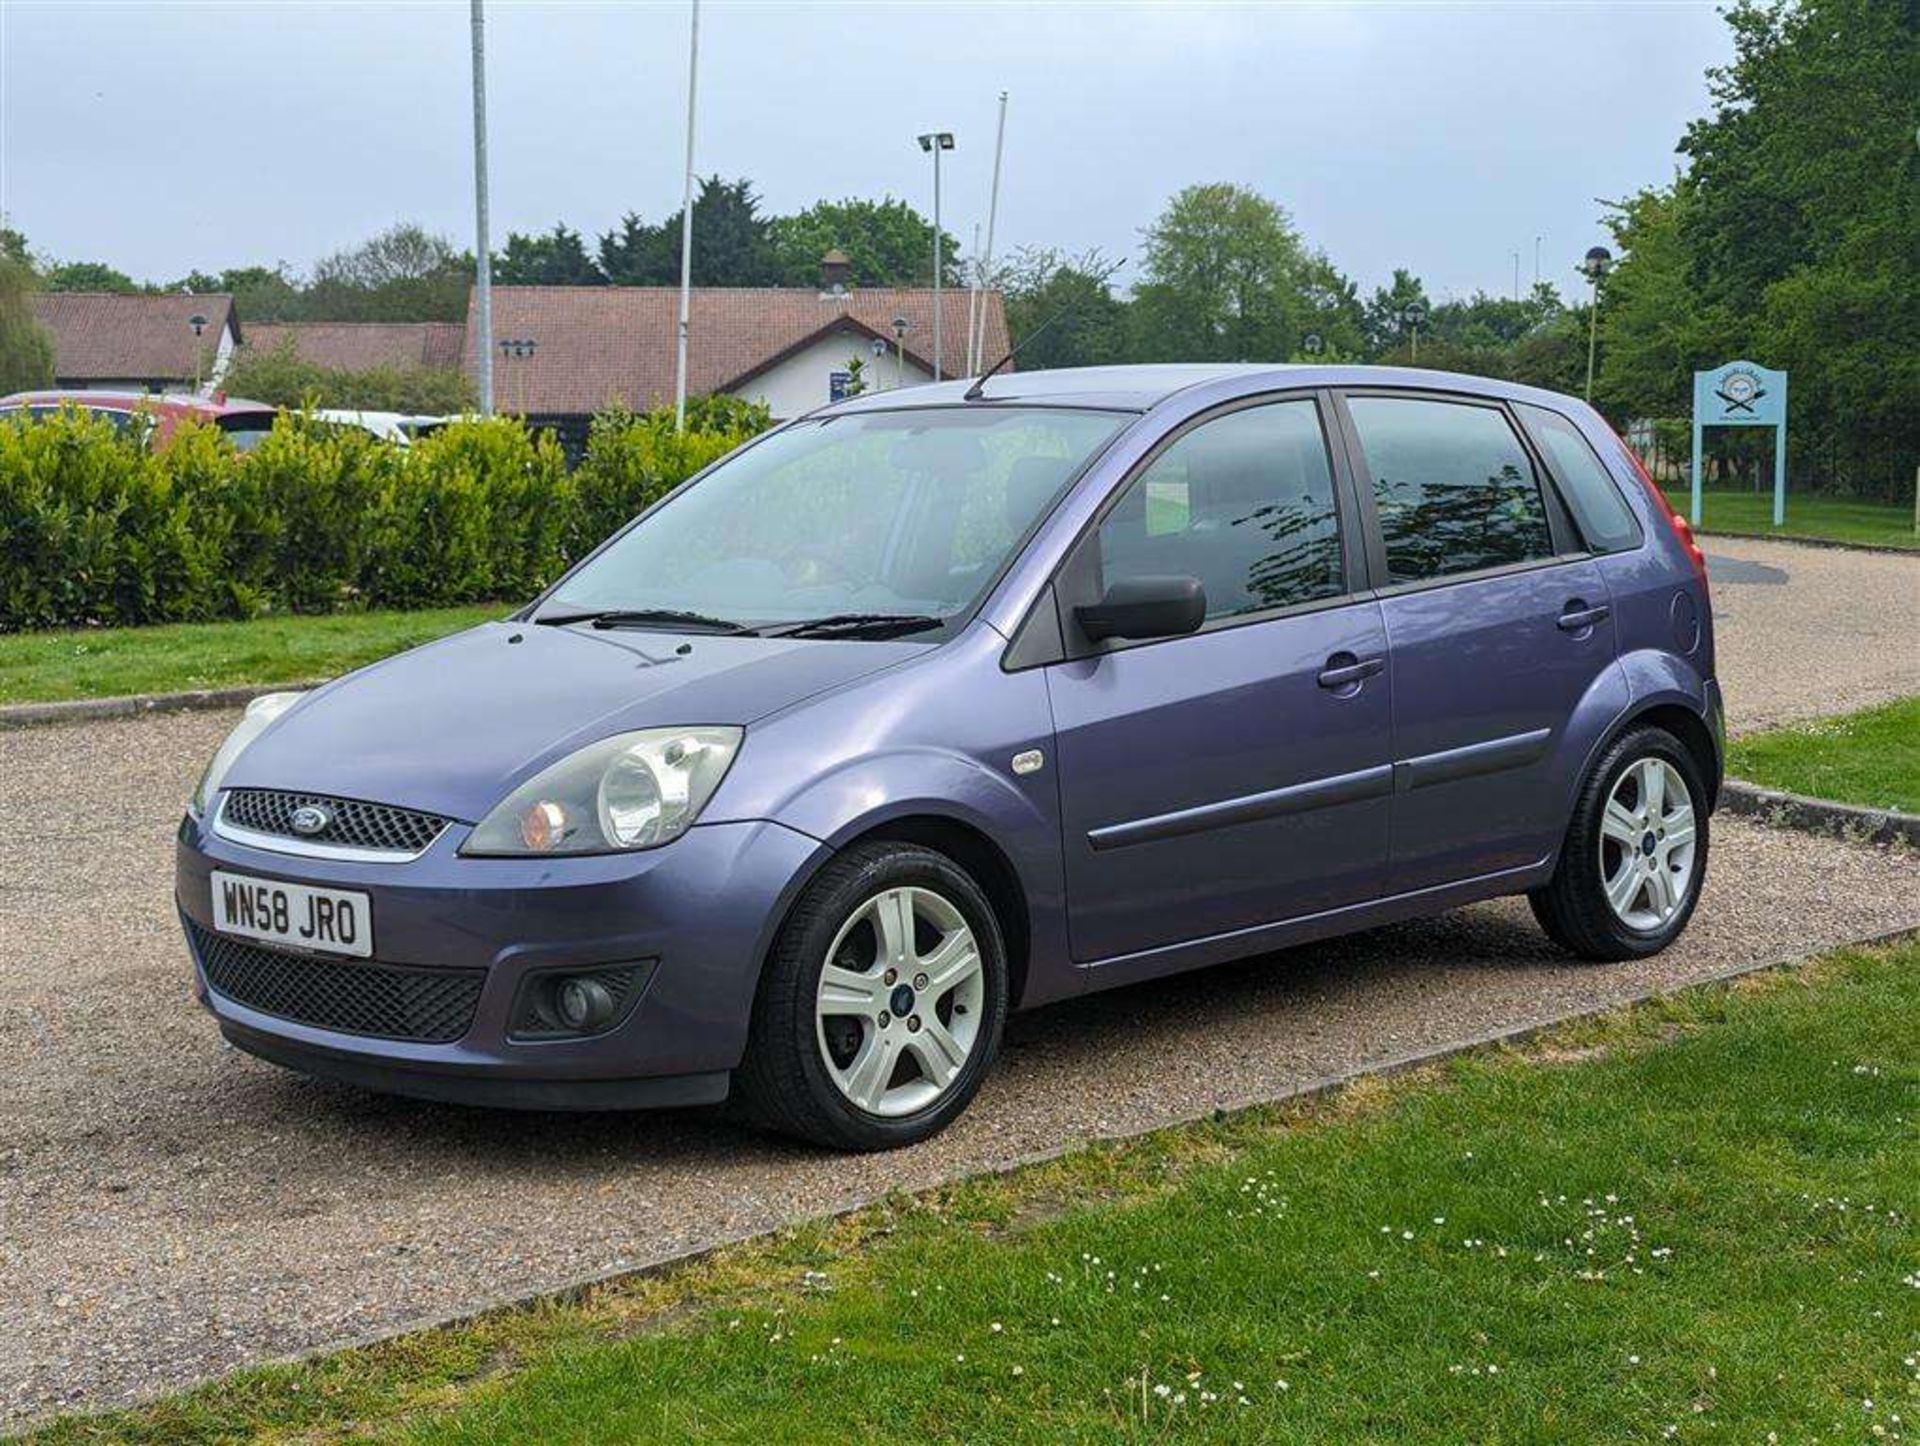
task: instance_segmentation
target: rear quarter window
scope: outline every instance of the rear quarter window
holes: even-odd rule
[[[1582,432],[1570,419],[1556,412],[1526,403],[1516,407],[1533,439],[1547,457],[1565,493],[1565,499],[1588,546],[1595,552],[1617,552],[1637,547],[1643,536],[1638,522],[1615,481]]]

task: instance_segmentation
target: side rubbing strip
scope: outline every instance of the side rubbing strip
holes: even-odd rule
[[[1407,791],[1469,777],[1525,766],[1539,759],[1546,751],[1552,735],[1550,727],[1406,760],[1394,765],[1398,791]]]
[[[1110,825],[1088,832],[1089,843],[1095,851],[1172,838],[1216,828],[1387,795],[1393,788],[1393,769],[1389,764],[1367,769],[1161,815]]]

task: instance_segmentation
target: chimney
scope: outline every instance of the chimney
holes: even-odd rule
[[[844,293],[851,280],[851,259],[839,248],[835,247],[827,251],[821,259],[820,266],[821,283],[823,292],[834,294]]]

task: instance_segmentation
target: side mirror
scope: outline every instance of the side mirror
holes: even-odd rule
[[[1193,577],[1168,575],[1125,578],[1111,584],[1098,604],[1076,607],[1075,617],[1083,633],[1095,643],[1112,638],[1139,640],[1183,635],[1197,630],[1206,618],[1206,599],[1203,584]]]

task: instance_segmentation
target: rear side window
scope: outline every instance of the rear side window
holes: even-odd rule
[[[1486,406],[1404,397],[1354,397],[1348,403],[1367,463],[1383,536],[1390,583],[1405,583],[1551,557],[1553,549],[1545,504],[1528,455],[1501,410]]]
[[[1576,425],[1561,414],[1539,407],[1520,403],[1518,411],[1565,487],[1567,502],[1589,547],[1596,552],[1623,551],[1639,545],[1642,535],[1639,524],[1610,474]]]
[[[1267,611],[1339,595],[1345,590],[1332,476],[1317,406],[1312,400],[1291,400],[1244,408],[1203,423],[1180,436],[1134,479],[1099,529],[1104,583],[1137,576],[1178,575],[1198,578],[1206,591],[1208,619]]]

